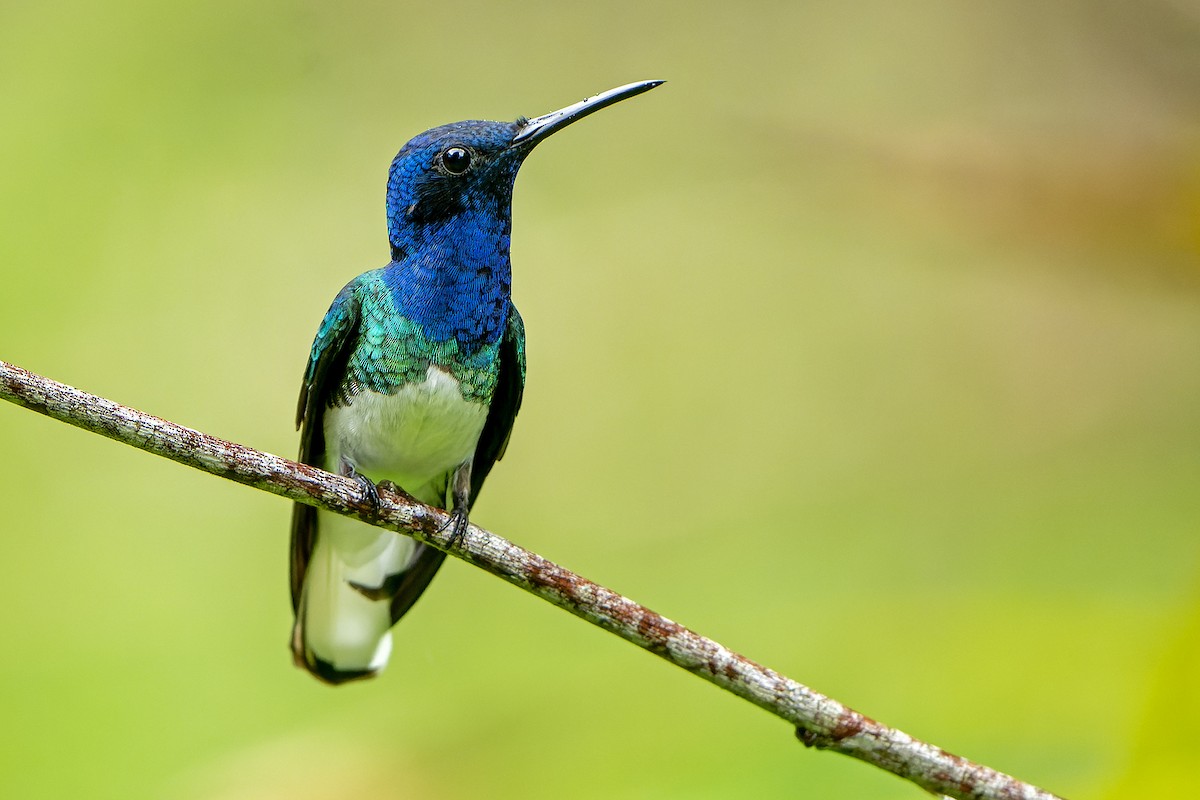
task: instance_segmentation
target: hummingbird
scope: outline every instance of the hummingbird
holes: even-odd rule
[[[518,168],[539,141],[594,112],[662,84],[654,79],[617,87],[546,115],[507,122],[470,120],[435,127],[408,141],[392,161],[387,184],[386,209],[391,262],[357,277],[340,291],[319,325],[306,367],[298,403],[299,461],[357,480],[368,504],[378,503],[376,485],[387,481],[421,502],[450,511],[453,536],[461,536],[484,479],[504,453],[522,400],[526,371],[524,323],[511,299],[511,199]],[[386,666],[392,647],[390,630],[423,593],[445,558],[443,551],[350,518],[297,503],[292,514],[290,584],[295,619],[291,642],[295,663],[330,685],[373,676]]]

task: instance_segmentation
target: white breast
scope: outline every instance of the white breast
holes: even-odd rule
[[[457,467],[473,454],[487,416],[487,406],[463,399],[457,379],[443,370],[430,366],[424,382],[406,385],[393,395],[385,395],[368,391],[354,397],[349,405],[328,409],[323,418],[328,457],[327,467],[335,472],[340,458],[344,456],[359,472],[376,482],[387,479],[426,502],[440,504],[444,499],[419,496],[424,487]]]

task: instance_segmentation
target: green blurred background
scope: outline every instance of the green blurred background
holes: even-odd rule
[[[514,234],[515,296],[529,329],[529,386],[512,445],[476,508],[475,520],[883,721],[1073,798],[1200,794],[1194,762],[1200,726],[1200,8],[1189,2],[627,3],[113,3],[0,4],[0,358],[199,429],[285,455],[294,454],[293,407],[312,332],[334,294],[350,278],[387,260],[382,194],[389,158],[413,133],[450,120],[540,114],[632,79],[668,78],[667,86],[590,118],[540,148],[517,181]],[[331,691],[290,666],[286,577],[288,504],[0,403],[0,797],[225,799],[262,798],[922,798],[918,789],[844,757],[805,751],[773,717],[478,571],[452,562],[397,632],[397,656],[381,680]]]

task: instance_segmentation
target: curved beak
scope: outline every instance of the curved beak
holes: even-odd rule
[[[663,80],[647,80],[618,87],[585,99],[579,102],[548,114],[530,119],[524,121],[513,140],[512,145],[533,145],[551,134],[592,113],[615,103],[647,91],[663,83]]]

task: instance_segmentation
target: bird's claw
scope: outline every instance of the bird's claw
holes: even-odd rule
[[[456,510],[451,513],[448,521],[438,532],[444,531],[448,528],[452,530],[448,544],[454,546],[460,544],[465,534],[469,521],[466,511]]]
[[[357,473],[353,477],[363,490],[362,504],[367,507],[372,514],[377,514],[380,507],[380,499],[376,485],[367,477]]]
[[[363,496],[360,502],[372,515],[377,515],[380,507],[380,499],[376,485],[367,477],[356,470],[353,465],[343,458],[340,467],[340,473],[345,477],[349,477],[357,483],[362,490]]]

